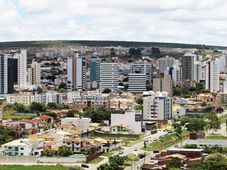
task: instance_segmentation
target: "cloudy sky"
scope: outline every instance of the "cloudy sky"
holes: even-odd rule
[[[145,41],[172,42],[193,43],[197,43],[219,45],[227,45],[227,0],[0,0],[0,41],[35,40],[122,40]]]

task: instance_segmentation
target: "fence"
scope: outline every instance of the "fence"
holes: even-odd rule
[[[73,158],[67,157],[39,157],[38,159],[38,163],[81,163],[86,162],[86,156],[82,156],[80,157]]]
[[[35,156],[0,156],[0,164],[36,164],[37,162],[37,157]]]
[[[34,165],[40,163],[47,163],[45,164],[52,163],[82,163],[87,161],[86,156],[74,157],[45,157],[27,156],[0,156],[0,164],[16,164],[20,165],[27,164],[32,164]]]

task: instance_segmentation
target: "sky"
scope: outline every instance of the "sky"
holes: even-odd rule
[[[227,45],[227,0],[0,0],[0,41],[48,40],[111,40],[134,41],[163,42],[188,43],[199,44],[222,45]]]

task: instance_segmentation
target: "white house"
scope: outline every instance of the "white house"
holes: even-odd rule
[[[98,152],[101,152],[102,150],[102,145],[101,143],[97,143],[93,142],[86,138],[71,137],[65,138],[63,140],[63,145],[65,145],[72,149],[75,152],[81,153],[80,152],[85,150],[87,149],[96,148]]]
[[[18,139],[13,141],[12,141],[8,143],[2,145],[1,148],[2,151],[4,155],[13,156],[24,156],[35,155],[39,156],[43,150],[43,144],[45,144],[41,141],[32,141],[29,139]]]

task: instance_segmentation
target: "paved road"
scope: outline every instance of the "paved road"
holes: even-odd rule
[[[160,131],[159,130],[157,134],[153,134],[148,136],[144,138],[142,142],[137,143],[139,144],[134,145],[131,147],[124,149],[122,156],[125,156],[129,154],[130,153],[134,153],[136,154],[143,153],[145,152],[147,156],[146,157],[135,162],[130,166],[125,168],[125,170],[135,170],[140,169],[140,168],[145,162],[149,162],[150,161],[150,157],[155,155],[152,153],[154,152],[141,150],[144,146],[144,142],[143,142],[144,140],[147,141],[148,144],[152,143],[155,139],[158,140],[160,136],[162,136],[168,133],[166,132]],[[137,151],[134,150],[136,149]]]
[[[121,156],[126,156],[130,153],[145,153],[143,152],[145,151],[141,150],[144,146],[144,141],[147,141],[147,144],[151,143],[151,141],[152,143],[154,139],[157,139],[158,140],[160,136],[164,135],[168,132],[159,131],[158,133],[150,135],[142,139],[142,141],[130,147],[125,147],[123,151],[123,155],[122,153]]]

